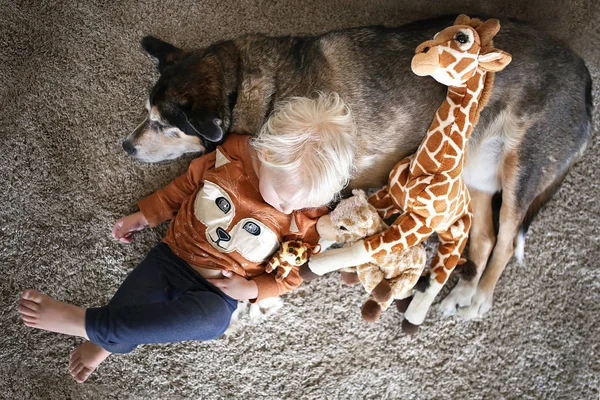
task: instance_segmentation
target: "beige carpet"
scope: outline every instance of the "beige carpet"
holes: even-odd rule
[[[360,289],[344,287],[335,275],[310,283],[285,298],[285,308],[262,324],[246,324],[241,334],[212,342],[143,346],[130,355],[111,357],[85,385],[76,384],[67,373],[67,357],[77,340],[30,329],[20,323],[16,309],[18,294],[26,287],[36,288],[64,300],[88,307],[105,304],[126,275],[159,239],[165,228],[140,234],[130,247],[114,242],[109,235],[114,220],[134,210],[136,200],[160,187],[184,170],[190,158],[158,165],[143,165],[125,156],[120,141],[139,123],[145,96],[157,76],[153,63],[140,49],[139,38],[149,33],[184,47],[197,46],[255,31],[276,35],[317,33],[339,28],[375,24],[397,25],[433,15],[464,12],[516,17],[530,22],[569,44],[584,57],[593,76],[595,97],[600,103],[600,7],[597,0],[551,1],[424,1],[300,1],[296,0],[232,1],[154,1],[141,4],[131,1],[76,2],[42,1],[16,2],[0,0],[0,267],[3,275],[0,281],[0,399],[125,399],[129,398],[258,399],[372,399],[561,398],[598,399],[600,372],[600,211],[598,107],[595,111],[594,136],[584,157],[531,227],[526,247],[526,265],[509,264],[497,287],[494,308],[482,321],[466,322],[430,312],[420,335],[411,339],[400,334],[398,313],[390,309],[375,326],[363,323],[358,310],[364,296]]]

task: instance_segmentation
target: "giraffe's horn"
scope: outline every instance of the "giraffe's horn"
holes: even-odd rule
[[[469,25],[471,18],[464,14],[460,14],[456,19],[454,23],[454,25]]]
[[[498,19],[488,19],[482,24],[476,28],[476,30],[480,38],[480,42],[482,47],[492,47],[492,41],[493,37],[497,34],[500,29],[500,23]]]

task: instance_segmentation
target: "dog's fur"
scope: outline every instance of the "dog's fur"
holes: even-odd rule
[[[269,37],[252,35],[217,43],[203,50],[184,51],[152,37],[143,38],[142,45],[159,62],[160,78],[152,90],[148,104],[149,117],[123,142],[124,149],[136,159],[152,162],[175,158],[187,152],[211,151],[228,133],[257,133],[276,102],[290,96],[312,96],[316,91],[337,92],[352,109],[357,126],[356,173],[349,188],[382,187],[394,164],[417,149],[445,93],[445,88],[430,78],[415,76],[410,69],[410,61],[417,45],[453,23],[453,16],[413,23],[399,28],[373,27],[348,29],[311,37]],[[469,255],[477,270],[474,279],[462,280],[442,304],[443,311],[450,314],[459,311],[466,317],[477,317],[490,309],[495,283],[514,252],[516,238],[522,239],[540,206],[551,197],[589,140],[591,127],[591,79],[582,59],[540,32],[515,21],[501,20],[502,28],[494,40],[495,45],[513,55],[513,63],[496,77],[493,93],[468,144],[468,160],[463,174],[471,192],[474,212]],[[499,228],[497,236],[492,222],[492,195],[502,192]]]

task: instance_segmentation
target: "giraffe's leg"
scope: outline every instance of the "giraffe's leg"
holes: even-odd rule
[[[443,314],[448,315],[456,313],[460,307],[465,307],[470,305],[477,288],[479,280],[486,266],[496,240],[496,237],[493,224],[492,199],[493,194],[488,193],[476,190],[470,190],[471,201],[471,205],[473,212],[473,220],[470,235],[470,240],[468,256],[469,260],[473,262],[476,267],[476,274],[472,279],[468,280],[461,278],[448,296],[441,302],[440,309]]]
[[[376,259],[394,252],[398,253],[403,252],[408,248],[419,244],[433,233],[433,230],[426,225],[426,219],[419,214],[408,212],[398,217],[390,227],[380,233],[358,241],[350,246],[326,251],[310,258],[309,263],[310,270],[318,275],[366,263],[372,262]]]
[[[429,287],[423,292],[416,292],[408,308],[405,313],[405,319],[409,324],[403,323],[403,329],[410,325],[419,325],[423,322],[428,310],[436,297],[460,259],[463,250],[466,244],[471,223],[471,214],[467,214],[453,225],[446,231],[438,234],[440,241],[435,259],[431,271]]]
[[[384,186],[383,188],[373,194],[368,198],[368,202],[375,207],[382,219],[388,218],[396,212],[398,212],[395,206],[389,193],[388,186]]]

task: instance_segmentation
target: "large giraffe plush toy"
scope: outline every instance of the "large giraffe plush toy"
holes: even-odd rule
[[[383,211],[396,208],[404,211],[389,228],[383,232],[360,241],[350,247],[331,250],[309,260],[309,268],[318,275],[342,268],[359,265],[393,252],[401,252],[420,243],[437,231],[439,238],[439,246],[433,262],[429,279],[429,286],[425,292],[417,292],[405,313],[403,328],[406,332],[416,332],[434,299],[459,261],[468,237],[471,221],[470,200],[467,188],[461,177],[465,159],[465,146],[482,109],[488,101],[492,89],[494,72],[504,69],[511,61],[511,55],[493,47],[492,40],[500,28],[498,19],[490,19],[484,22],[460,14],[452,26],[436,34],[434,38],[419,45],[412,60],[412,69],[418,76],[430,76],[448,87],[447,96],[438,110],[433,121],[416,153],[399,162],[390,173],[388,185],[376,194],[375,206]]]

